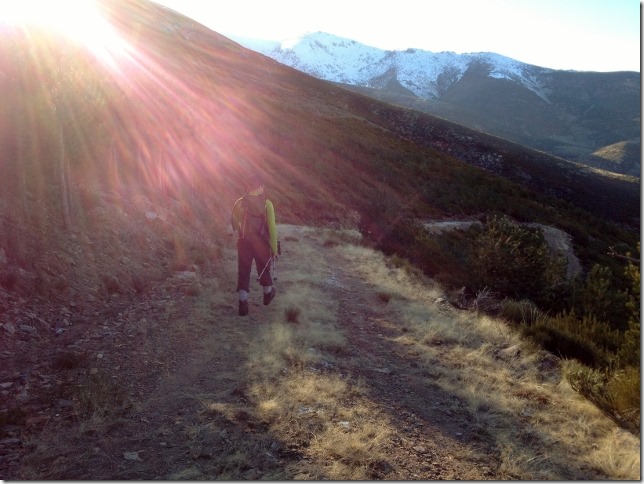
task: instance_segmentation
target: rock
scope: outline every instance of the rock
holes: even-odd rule
[[[391,372],[392,371],[388,368],[374,368],[374,371],[380,373],[386,374],[390,374]]]
[[[19,438],[13,437],[9,437],[0,440],[0,445],[4,446],[7,445],[13,445],[18,444],[21,442]]]
[[[3,329],[11,335],[15,334],[15,328],[12,323],[7,323],[3,325]]]
[[[28,417],[25,422],[27,426],[35,426],[40,425],[45,423],[49,420],[49,416],[40,416]]]
[[[142,451],[135,451],[133,452],[123,452],[123,455],[125,460],[142,462],[142,458],[141,458],[138,453]]]
[[[31,334],[36,333],[36,328],[32,326],[23,324],[22,323],[19,327],[22,332],[29,333]]]
[[[514,345],[497,352],[497,358],[504,360],[510,360],[517,357],[521,354],[521,349],[518,345]]]

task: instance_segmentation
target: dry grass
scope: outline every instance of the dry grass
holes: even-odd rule
[[[555,359],[524,341],[502,321],[470,312],[461,312],[435,303],[442,293],[440,287],[411,279],[402,269],[388,267],[383,256],[362,247],[346,246],[333,249],[342,254],[342,262],[381,292],[396,295],[386,307],[395,314],[396,323],[406,331],[395,341],[426,361],[425,367],[442,389],[465,399],[480,431],[491,438],[500,450],[503,474],[512,479],[577,479],[587,477],[588,469],[596,469],[598,477],[639,479],[639,440],[626,432],[616,430],[616,426],[592,404],[573,391],[562,377],[561,369],[549,364]],[[614,436],[616,432],[623,438],[618,444]],[[571,471],[570,462],[574,462],[578,472]]]

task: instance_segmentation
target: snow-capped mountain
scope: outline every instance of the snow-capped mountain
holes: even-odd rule
[[[640,100],[640,72],[601,73],[551,69],[527,64],[496,53],[484,52],[460,54],[452,52],[432,52],[411,48],[404,50],[387,51],[323,32],[314,32],[286,41],[261,41],[250,39],[232,38],[243,46],[318,78],[337,83],[376,98],[422,111],[567,159],[639,177],[641,162],[639,155],[641,143]],[[619,150],[607,148],[615,146],[627,147]],[[613,153],[609,159],[605,153]]]
[[[540,85],[539,77],[552,70],[529,65],[495,53],[457,54],[453,52],[433,52],[410,48],[403,51],[390,51],[368,46],[361,43],[322,32],[307,33],[299,38],[281,42],[235,39],[241,44],[285,64],[319,78],[334,82],[367,87],[379,88],[394,79],[411,94],[426,99],[438,99],[450,86],[458,81],[473,63],[487,64],[490,68],[489,77],[510,79],[521,84],[542,98],[547,98],[544,88]]]

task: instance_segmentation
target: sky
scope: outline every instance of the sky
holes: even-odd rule
[[[234,40],[241,37],[280,41],[292,39],[305,33],[319,31],[354,40],[367,45],[388,50],[420,49],[432,52],[452,51],[457,53],[494,52],[525,63],[554,69],[608,72],[621,70],[640,71],[641,45],[641,5],[639,0],[401,0],[383,2],[368,0],[213,0],[154,0],[196,20],[211,29]]]

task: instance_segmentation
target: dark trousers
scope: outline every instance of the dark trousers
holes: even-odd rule
[[[242,290],[249,291],[250,281],[250,276],[253,259],[255,263],[258,276],[263,272],[260,278],[260,284],[263,286],[271,286],[273,282],[270,272],[270,264],[271,250],[269,241],[261,238],[240,238],[237,243],[238,257],[238,278],[237,291]]]

